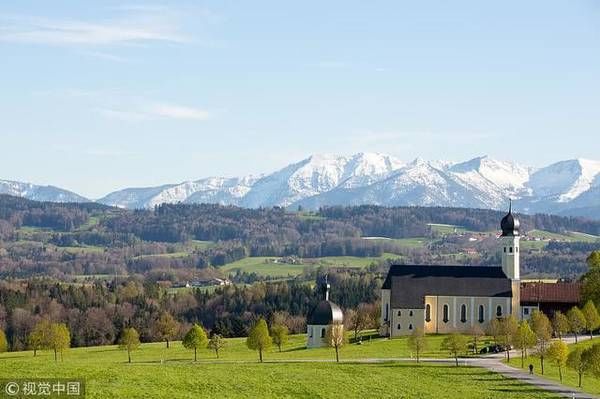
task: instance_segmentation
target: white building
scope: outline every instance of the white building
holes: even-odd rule
[[[324,340],[328,326],[334,323],[343,323],[343,312],[339,306],[329,300],[330,285],[325,278],[325,282],[321,286],[321,290],[323,298],[309,313],[307,317],[307,348],[312,348],[325,346]]]
[[[476,326],[484,329],[493,318],[506,316],[510,314],[520,319],[519,229],[520,225],[511,208],[501,222],[502,235],[499,240],[502,263],[501,267],[479,266],[396,265],[392,265],[382,288],[381,335],[392,337],[411,334],[414,329],[421,328],[426,333],[436,333],[467,332]]]

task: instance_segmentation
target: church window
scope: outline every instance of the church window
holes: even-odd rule
[[[478,316],[478,320],[481,324],[482,323],[485,321],[484,316],[484,306],[482,305],[479,306]]]
[[[449,307],[446,303],[443,307],[443,322],[447,323],[449,320]]]
[[[462,304],[461,306],[460,315],[460,319],[462,323],[465,323],[467,320],[466,314],[467,312],[467,308],[465,304]]]
[[[325,328],[322,328],[321,333],[321,338],[324,338],[325,336]]]
[[[412,324],[409,324],[409,330],[412,330],[413,328]]]
[[[413,312],[411,309],[409,312],[409,316],[412,317],[413,316]]]
[[[507,251],[507,249],[505,246],[504,248],[504,253],[508,252]]]
[[[399,310],[398,309],[397,316],[401,316],[401,311]]]
[[[509,252],[512,253],[513,251],[513,247],[509,247]]]
[[[498,317],[502,317],[502,306],[498,305],[496,309],[496,316]]]
[[[398,330],[402,329],[401,328],[401,324],[398,324],[397,327]]]
[[[431,320],[431,305],[429,304],[426,305],[425,314],[425,318],[426,322],[430,322]]]
[[[385,310],[385,317],[384,321],[388,321],[389,317],[389,304],[386,303]]]

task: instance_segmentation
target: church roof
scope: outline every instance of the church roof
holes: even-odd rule
[[[328,300],[322,300],[310,312],[307,317],[307,325],[328,325],[335,322],[343,323],[343,315],[342,311],[338,305]]]
[[[525,282],[521,284],[521,303],[560,303],[577,304],[581,302],[581,282],[560,282],[554,283],[532,282]]]
[[[390,300],[392,308],[424,308],[424,296],[458,296],[491,297],[512,297],[512,291],[511,280],[506,276],[501,267],[479,266],[453,266],[431,265],[392,265],[382,287],[384,289],[391,289],[391,296]]]

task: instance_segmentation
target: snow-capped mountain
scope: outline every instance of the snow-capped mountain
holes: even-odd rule
[[[314,155],[300,162],[288,166],[272,174],[263,177],[256,182],[242,200],[240,205],[248,207],[271,206],[289,206],[307,198],[328,192],[338,187],[353,188],[365,186],[384,178],[402,165],[400,161],[387,155],[372,153],[360,153],[349,157],[332,155],[328,154],[320,155]]]
[[[70,191],[52,186],[47,186],[35,185],[30,183],[26,183],[7,180],[0,180],[0,194],[6,194],[25,198],[38,201],[63,202],[89,202],[89,200]]]
[[[543,168],[535,169],[504,161],[481,157],[458,163],[446,161],[426,161],[418,158],[410,163],[405,163],[391,156],[377,153],[360,153],[350,156],[343,156],[327,154],[314,155],[269,174],[236,178],[213,177],[175,184],[143,188],[128,188],[111,193],[97,201],[104,204],[127,208],[151,208],[162,203],[215,203],[255,208],[277,206],[295,208],[299,206],[312,209],[328,205],[349,205],[372,204],[390,206],[415,205],[469,207],[504,209],[509,198],[515,199],[515,209],[529,213],[539,212],[586,216],[600,219],[600,161],[577,159],[558,162]],[[85,201],[84,197],[53,187],[44,187],[0,180],[0,192],[35,199],[53,201]]]

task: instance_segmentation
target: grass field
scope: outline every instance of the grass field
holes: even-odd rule
[[[596,378],[591,375],[584,375],[582,386],[582,390],[589,393],[600,395],[600,379]],[[563,370],[563,384],[577,388],[578,382],[577,372],[569,369]],[[544,377],[554,380],[559,381],[559,377],[558,368],[556,367],[546,360],[544,363]],[[541,369],[539,358],[537,355],[531,355],[525,362],[525,368],[527,368],[529,364],[533,364],[536,372],[539,373]],[[586,347],[596,343],[600,343],[600,338],[594,338],[596,339],[583,341],[578,344],[569,345],[569,349],[571,350],[577,346]],[[510,365],[519,368],[521,367],[521,362],[520,358],[511,358]]]
[[[126,353],[113,346],[70,349],[62,362],[54,363],[51,353],[44,351],[34,358],[31,351],[0,354],[0,375],[4,378],[48,377],[85,378],[87,398],[206,398],[211,397],[234,398],[370,398],[546,398],[552,396],[536,388],[478,368],[443,365],[387,362],[375,364],[343,363],[339,364],[322,362],[318,359],[333,359],[333,349],[304,349],[304,335],[293,336],[281,354],[272,348],[265,356],[267,363],[258,364],[256,353],[245,348],[245,339],[230,339],[222,353],[221,362],[214,362],[214,354],[206,350],[199,351],[199,362],[193,362],[193,353],[183,348],[179,342],[173,343],[170,349],[166,349],[164,343],[143,344],[132,356],[133,363],[128,365]],[[341,359],[406,356],[410,355],[405,339],[377,339],[360,345],[348,345],[341,349]],[[433,335],[429,338],[431,350],[427,356],[444,356],[437,348],[443,337]],[[305,360],[293,363],[292,359]]]
[[[432,231],[444,235],[456,233],[463,233],[468,231],[467,229],[461,226],[456,225],[444,224],[429,223],[428,225],[429,225]]]
[[[276,257],[249,257],[225,265],[219,268],[226,273],[232,273],[238,270],[248,273],[256,273],[263,276],[274,277],[294,277],[300,274],[306,269],[314,269],[322,266],[330,267],[362,268],[370,265],[374,262],[385,259],[394,259],[400,256],[393,254],[385,253],[382,257],[364,257],[366,258],[345,256],[316,258],[312,259],[304,259],[302,264],[273,263]]]
[[[535,229],[527,232],[527,236],[533,237],[540,238],[544,240],[553,240],[575,242],[575,241],[592,242],[596,242],[600,241],[600,237],[584,233],[576,232],[570,232],[562,234],[550,232],[542,230],[535,230]]]

